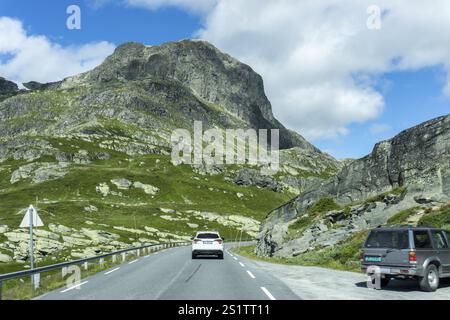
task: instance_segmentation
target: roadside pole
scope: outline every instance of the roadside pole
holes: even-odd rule
[[[40,227],[44,226],[44,225],[37,212],[35,208],[31,204],[26,212],[26,213],[20,225],[20,228],[29,228],[29,248],[30,270],[32,270],[35,268],[34,257],[34,252],[33,231],[33,227]],[[35,278],[36,280],[34,273],[31,276],[31,282],[33,290],[35,286]],[[36,282],[39,286],[39,279]]]
[[[29,231],[30,237],[29,246],[30,266],[31,270],[35,269],[34,268],[34,252],[33,233],[33,217],[34,213],[33,210],[34,210],[32,206],[30,206],[28,210],[29,220]],[[33,286],[33,282],[34,276],[32,276],[32,284]]]

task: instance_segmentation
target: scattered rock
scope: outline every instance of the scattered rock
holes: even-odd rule
[[[111,182],[112,183],[119,189],[122,190],[128,190],[133,184],[132,182],[126,179],[122,178],[118,179],[112,179]]]
[[[140,182],[134,182],[133,185],[135,188],[142,189],[145,193],[150,195],[154,195],[160,191],[160,189],[154,186],[148,184],[144,184]]]
[[[90,205],[86,207],[85,206],[84,211],[89,212],[97,212],[99,211],[98,208],[92,205]]]
[[[108,196],[108,195],[110,192],[110,188],[108,184],[106,183],[101,183],[100,185],[96,186],[96,192],[100,193],[104,197]]]
[[[9,227],[6,225],[0,225],[0,234],[1,234],[5,233],[9,231]]]
[[[1,253],[0,254],[0,263],[8,263],[13,261],[13,259],[8,255]]]

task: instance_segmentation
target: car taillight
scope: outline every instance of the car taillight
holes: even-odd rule
[[[201,240],[193,240],[193,244],[196,244],[201,243]]]
[[[412,263],[417,263],[417,257],[416,252],[412,251],[410,251],[409,254],[409,262]]]
[[[219,243],[217,244],[221,244],[224,242],[221,240],[216,240],[215,242]]]

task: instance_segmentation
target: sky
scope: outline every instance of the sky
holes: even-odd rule
[[[297,131],[318,147],[339,159],[350,157],[359,158],[369,153],[377,141],[390,138],[405,129],[435,117],[450,113],[450,7],[447,0],[435,0],[432,6],[421,0],[330,0],[326,1],[304,0],[40,0],[1,0],[0,5],[0,75],[19,83],[33,80],[43,82],[54,81],[89,70],[98,65],[121,43],[135,41],[151,45],[191,38],[204,39],[250,66],[263,77],[267,95],[272,104],[274,114],[286,126]],[[73,22],[73,11],[67,12],[74,4],[80,8],[80,29],[68,29],[67,20]]]

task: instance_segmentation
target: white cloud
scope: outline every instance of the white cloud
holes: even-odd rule
[[[44,82],[54,81],[89,70],[100,64],[106,56],[112,53],[115,47],[112,43],[102,42],[87,44],[79,46],[72,46],[64,47],[52,42],[44,36],[28,35],[24,29],[22,23],[18,20],[7,17],[0,17],[0,56],[8,56],[8,59],[0,59],[0,75],[6,78],[19,82],[35,81]]]
[[[213,9],[216,4],[218,0],[125,0],[126,3],[132,6],[143,7],[151,10],[155,10],[165,6],[178,7],[193,13],[206,13]]]
[[[432,3],[420,0],[376,1],[383,13],[380,30],[368,30],[366,23],[369,17],[366,11],[373,1],[346,0],[315,1],[311,0],[221,0],[206,14],[204,27],[196,36],[210,41],[221,49],[250,65],[263,76],[268,96],[273,105],[274,113],[281,121],[311,139],[328,138],[348,134],[348,124],[361,123],[378,118],[383,111],[384,101],[382,94],[375,89],[376,80],[387,71],[416,70],[426,67],[440,65],[448,72],[450,68],[450,37],[445,36],[450,30],[450,7],[447,0],[437,0]],[[450,76],[443,92],[450,97]]]

